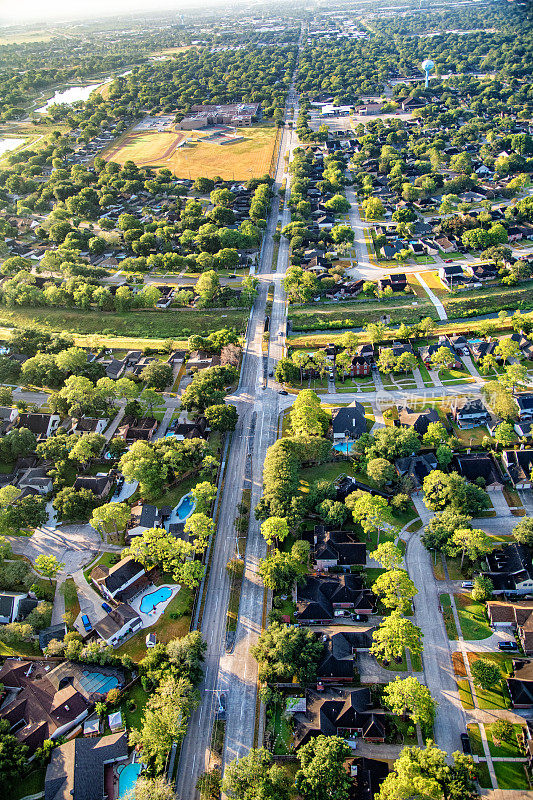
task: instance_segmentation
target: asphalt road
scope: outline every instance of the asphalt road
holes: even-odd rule
[[[258,295],[250,316],[244,349],[239,387],[231,399],[239,409],[239,420],[228,451],[224,485],[221,495],[218,522],[200,630],[208,644],[203,682],[200,688],[201,704],[189,721],[188,732],[181,749],[175,792],[181,800],[191,800],[197,796],[196,781],[209,765],[211,739],[221,691],[226,695],[226,726],[223,765],[253,748],[257,701],[257,664],[248,651],[260,634],[263,620],[264,590],[257,574],[257,561],[266,554],[266,546],[252,512],[248,536],[238,622],[233,652],[226,652],[226,615],[229,597],[229,581],[225,566],[236,550],[234,523],[246,479],[251,480],[252,510],[260,499],[262,486],[262,470],[267,447],[277,438],[278,397],[276,385],[263,388],[267,372],[262,346],[268,289],[273,279],[275,291],[272,313],[269,369],[281,355],[284,343],[286,323],[285,299],[281,282],[288,260],[288,242],[280,242],[277,273],[271,274],[274,246],[273,236],[278,221],[279,199],[275,196],[269,218],[257,277],[260,281]],[[279,189],[285,175],[285,155],[293,149],[293,130],[285,127],[279,153],[275,185]],[[291,90],[288,104],[291,108],[297,100]]]

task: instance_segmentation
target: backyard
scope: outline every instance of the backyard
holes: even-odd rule
[[[154,625],[144,628],[115,650],[116,655],[129,655],[134,661],[139,662],[146,654],[145,638],[148,633],[155,633],[158,642],[167,643],[172,639],[184,637],[189,631],[190,627],[193,595],[190,589],[182,587],[168,605],[165,611]]]

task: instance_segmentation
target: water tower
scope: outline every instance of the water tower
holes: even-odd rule
[[[424,72],[425,76],[425,87],[427,90],[429,83],[429,74],[434,70],[435,66],[434,61],[427,59],[422,62],[421,67]]]

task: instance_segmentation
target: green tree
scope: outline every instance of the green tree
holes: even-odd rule
[[[204,481],[195,485],[191,491],[191,493],[196,502],[195,510],[205,514],[209,514],[212,505],[217,495],[217,487],[208,481]]]
[[[533,517],[527,517],[527,516],[520,519],[518,523],[514,527],[512,532],[514,540],[529,547],[533,547]]]
[[[65,563],[61,562],[53,555],[39,554],[35,560],[34,567],[38,573],[44,577],[49,579],[51,586],[52,584],[52,580],[56,578],[59,573],[65,567]]]
[[[121,458],[119,464],[119,468],[127,481],[132,482],[138,481],[141,495],[147,497],[157,496],[161,492],[161,488],[165,483],[168,473],[168,467],[161,460],[151,444],[142,440],[137,440]]]
[[[286,518],[280,517],[270,517],[263,522],[261,526],[261,532],[263,537],[269,545],[283,542],[289,533],[289,526]]]
[[[461,570],[462,568],[465,556],[472,562],[491,551],[493,545],[493,541],[489,535],[480,529],[465,528],[465,529],[458,528],[454,532],[448,544],[447,551],[450,555],[455,556],[461,553]]]
[[[236,407],[231,404],[220,404],[211,406],[205,409],[205,417],[211,429],[216,431],[227,432],[234,431],[238,420],[238,415]]]
[[[471,670],[475,685],[484,690],[488,690],[501,683],[502,678],[499,667],[496,663],[485,658],[479,657],[471,665]]]
[[[317,509],[320,515],[327,525],[336,528],[340,528],[343,524],[348,514],[346,506],[342,503],[338,501],[327,498],[319,504]]]
[[[368,460],[366,467],[366,472],[368,476],[377,486],[382,487],[395,479],[396,473],[394,466],[390,462],[380,457]]]
[[[502,719],[498,719],[491,725],[491,734],[493,741],[496,746],[500,746],[504,742],[514,744],[517,742],[517,737],[513,723],[507,720]]]
[[[360,524],[367,535],[377,532],[377,545],[379,545],[380,534],[389,524],[387,521],[388,503],[384,498],[377,496],[373,496],[366,492],[359,495],[356,491],[347,496],[345,502],[348,508],[352,511],[352,515],[355,522]]]
[[[478,486],[468,483],[464,477],[455,472],[445,473],[439,470],[434,470],[424,478],[423,484],[424,500],[427,507],[434,511],[440,511],[450,507],[461,513],[473,516],[485,509],[489,504],[488,494]]]
[[[66,486],[58,492],[52,504],[62,519],[75,521],[88,519],[99,502],[95,495],[91,490],[84,488],[77,490],[70,486]]]
[[[369,553],[369,558],[378,562],[381,566],[387,570],[395,570],[401,567],[403,563],[403,556],[401,550],[392,542],[382,542],[373,552]]]
[[[128,795],[128,800],[175,800],[175,787],[170,783],[168,783],[164,777],[150,777],[142,775],[138,777]]]
[[[409,613],[411,606],[411,601],[418,592],[413,582],[408,576],[407,571],[400,569],[391,569],[379,575],[374,582],[372,588],[373,592],[378,596],[386,607],[399,610],[403,613]]]
[[[408,714],[414,724],[433,725],[437,703],[432,697],[429,689],[423,685],[413,676],[402,679],[397,676],[394,681],[388,684],[384,689],[383,700],[386,706],[396,715]]]
[[[217,274],[214,270],[208,270],[200,275],[195,287],[195,290],[204,304],[212,303],[220,292],[220,280]]]
[[[147,386],[160,391],[164,391],[168,387],[172,385],[173,379],[173,371],[171,365],[158,361],[154,361],[150,363],[142,370],[141,375],[142,380],[146,382]]]
[[[233,800],[290,800],[291,780],[286,770],[280,765],[274,763],[272,756],[265,748],[251,749],[248,754],[232,761],[226,768],[222,785],[222,791]]]
[[[401,659],[406,648],[413,655],[420,655],[422,651],[422,634],[419,628],[403,616],[399,610],[393,610],[389,616],[385,617],[373,634],[373,644],[369,651],[379,659],[390,661],[394,659]]]
[[[425,748],[413,747],[404,747],[392,770],[381,785],[379,792],[375,796],[375,800],[457,800],[475,800],[479,796],[475,788],[474,780],[476,775],[476,770],[472,757],[457,752],[453,753],[451,763],[448,763],[449,755],[435,746],[429,739]]]
[[[473,581],[474,585],[471,594],[472,598],[477,601],[484,601],[490,599],[494,588],[492,580],[489,578],[481,576],[476,576]]]
[[[295,777],[295,789],[304,800],[348,800],[352,783],[344,765],[345,760],[351,755],[351,749],[342,737],[320,735],[312,739],[299,750],[300,767]]]
[[[28,747],[20,742],[16,736],[10,732],[11,725],[8,720],[2,719],[0,722],[0,787],[8,796],[14,784],[20,780],[25,765],[28,752]]]
[[[290,682],[294,679],[304,685],[311,683],[316,677],[316,669],[324,648],[323,644],[310,629],[272,623],[269,627],[262,632],[257,643],[250,648],[250,652],[259,664],[259,680],[266,683]]]
[[[94,509],[90,521],[91,526],[103,533],[104,537],[113,532],[117,538],[121,532],[125,531],[127,523],[129,522],[131,515],[131,509],[127,503],[107,503]]]

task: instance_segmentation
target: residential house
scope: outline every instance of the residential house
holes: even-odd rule
[[[116,436],[122,438],[129,443],[138,440],[150,441],[152,438],[158,426],[158,422],[154,417],[149,417],[140,419],[132,416],[127,416],[123,418],[121,425],[116,432]]]
[[[106,428],[109,420],[105,418],[97,418],[83,417],[78,419],[74,419],[72,424],[71,433],[79,435],[87,434],[89,433],[102,434]]]
[[[18,481],[18,488],[22,490],[27,489],[33,494],[45,495],[51,492],[53,488],[53,480],[48,474],[50,468],[40,467],[34,467],[24,471]]]
[[[306,583],[297,587],[297,608],[295,619],[301,624],[329,624],[341,617],[367,616],[372,613],[374,606],[374,597],[370,590],[365,588],[361,576],[351,573],[340,575],[333,575],[325,577],[317,576],[307,576]]]
[[[383,290],[390,286],[393,292],[403,292],[407,287],[407,278],[405,273],[398,273],[396,274],[390,274],[379,279],[378,284],[380,289]]]
[[[77,476],[72,487],[76,490],[85,489],[90,491],[99,499],[105,499],[109,494],[113,485],[113,479],[107,474],[103,475],[89,476]]]
[[[145,530],[162,527],[163,517],[160,509],[154,505],[145,503],[139,501],[131,508],[131,513],[130,520],[128,524],[127,537],[130,538],[141,535]]]
[[[495,351],[498,344],[497,341],[483,341],[470,342],[470,347],[472,359],[477,363],[488,355],[492,355],[498,360],[500,359]]]
[[[357,401],[353,401],[349,406],[338,408],[332,410],[332,435],[335,442],[347,438],[354,440],[358,438],[367,431],[365,412],[363,405]]]
[[[440,251],[446,253],[453,252],[455,248],[453,243],[446,237],[440,237],[435,240],[435,243]]]
[[[434,453],[420,453],[395,460],[395,466],[399,476],[402,477],[406,476],[410,479],[414,492],[419,493],[422,488],[424,478],[432,471],[439,468],[438,462]]]
[[[477,281],[482,283],[490,281],[496,280],[498,276],[498,270],[495,264],[479,264],[477,265],[470,265],[466,268],[472,276]]]
[[[31,431],[36,436],[38,441],[43,441],[50,437],[58,428],[60,421],[60,416],[56,414],[38,413],[28,413],[19,413],[18,428],[24,427]]]
[[[460,453],[456,454],[452,463],[457,472],[472,483],[483,484],[483,488],[488,492],[501,489],[504,484],[504,479],[498,464],[491,454],[485,453],[474,452],[472,453]]]
[[[18,409],[7,406],[0,406],[0,435],[5,435],[14,426],[17,419],[19,415]]]
[[[340,474],[334,483],[336,490],[336,499],[343,502],[349,494],[356,490],[359,490],[367,492],[373,496],[375,495],[380,496],[388,500],[390,499],[390,495],[383,491],[372,488],[367,484],[362,483],[352,476]]]
[[[46,770],[44,789],[44,800],[96,800],[115,797],[114,764],[123,763],[128,759],[128,734],[124,731],[118,731],[105,736],[80,738],[76,738],[61,745],[52,751],[51,758]]]
[[[99,637],[109,645],[115,647],[122,643],[124,640],[142,628],[143,624],[141,619],[137,613],[128,605],[124,603],[120,603],[102,619],[95,624],[94,628]]]
[[[492,580],[494,587],[494,594],[506,594],[519,596],[533,593],[533,568],[530,553],[524,545],[513,543],[499,549],[495,549],[486,556],[487,569],[483,573],[484,577],[488,577]],[[533,636],[532,638],[531,649],[533,653]]]
[[[518,708],[525,709],[533,707],[533,661],[529,660],[513,660],[513,672],[512,676],[507,678],[506,682],[511,700],[512,708]]]
[[[431,423],[440,421],[439,413],[436,408],[428,408],[416,411],[407,406],[398,408],[398,420],[394,422],[399,427],[412,427],[421,437],[427,432],[428,428]]]
[[[27,745],[31,755],[47,739],[55,740],[67,734],[86,718],[96,701],[105,699],[105,695],[97,691],[102,682],[93,682],[87,679],[94,673],[115,678],[118,689],[124,684],[124,674],[119,670],[99,665],[96,670],[89,665],[63,661],[52,667],[49,663],[7,658],[0,670],[0,681],[10,693],[8,700],[0,708],[0,717],[10,724],[11,730],[20,742]]]
[[[358,355],[354,355],[351,360],[350,367],[350,373],[351,377],[368,377],[372,372],[372,368],[370,363],[362,356]]]
[[[444,340],[443,341],[439,340],[437,344],[428,345],[419,348],[419,354],[426,367],[431,368],[433,364],[432,360],[436,352],[443,347],[449,351],[450,355],[450,362],[449,367],[455,369],[460,369],[464,366],[449,343]]]
[[[62,622],[43,629],[39,632],[39,647],[43,652],[48,645],[49,645],[52,640],[63,641],[67,631],[65,623]]]
[[[218,363],[218,358],[209,352],[202,350],[191,352],[190,356],[187,362],[187,370],[189,371],[192,369],[199,370],[208,368],[214,366]]]
[[[457,402],[452,408],[451,412],[454,419],[459,428],[464,429],[469,429],[489,424],[491,417],[487,409],[480,398],[467,398],[466,400]]]
[[[371,742],[384,742],[386,733],[385,715],[374,711],[369,688],[365,687],[351,690],[332,689],[322,692],[311,690],[306,691],[306,711],[293,713],[294,725],[294,747],[299,748],[313,738],[320,735],[331,736],[339,736],[349,741],[359,738]]]
[[[502,454],[502,461],[513,484],[516,489],[530,489],[532,484],[531,476],[533,469],[533,449],[521,449],[519,450],[504,450]]]
[[[348,572],[351,566],[366,564],[366,544],[358,541],[356,534],[352,531],[336,530],[326,530],[323,524],[315,526],[314,530],[310,537],[312,546],[310,555],[312,562],[319,571],[341,567]]]
[[[470,351],[468,342],[464,336],[460,335],[454,335],[446,337],[448,342],[451,347],[457,355],[462,356],[470,356]]]
[[[374,796],[378,793],[381,785],[389,773],[389,767],[386,761],[364,757],[349,758],[345,763],[346,767],[354,781],[354,785],[350,789],[350,797],[354,800],[373,800]]]
[[[533,393],[521,393],[514,396],[517,403],[519,411],[519,418],[520,422],[533,420]]]
[[[150,584],[150,579],[143,565],[128,556],[111,567],[99,565],[93,568],[90,576],[92,581],[103,596],[108,600],[123,602],[132,597]]]
[[[328,631],[322,634],[317,630],[325,647],[324,654],[317,668],[317,682],[322,683],[331,683],[354,682],[354,676],[355,660],[358,652],[368,652],[372,644],[372,633],[376,629],[372,627],[364,628],[355,628],[343,627],[339,632],[335,633]]]
[[[453,264],[439,268],[439,276],[442,282],[451,289],[455,288],[465,282],[466,277],[461,265]]]
[[[527,359],[533,359],[533,342],[528,338],[522,334],[518,333],[513,333],[509,338],[514,341],[518,343],[522,356]]]
[[[0,624],[6,624],[25,619],[32,610],[37,607],[38,603],[36,599],[30,598],[26,592],[16,592],[2,591],[0,594]]]

